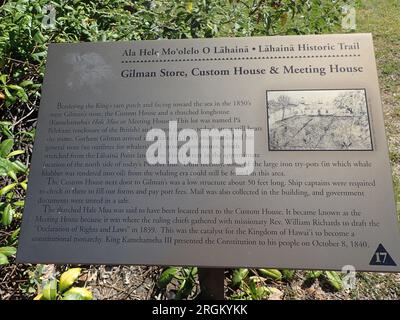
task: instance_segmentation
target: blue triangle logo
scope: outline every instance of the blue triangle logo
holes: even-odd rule
[[[370,263],[368,264],[372,265],[389,266],[397,266],[396,264],[390,255],[386,250],[382,244],[379,244],[379,245],[371,259]]]

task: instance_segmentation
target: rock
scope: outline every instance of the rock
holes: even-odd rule
[[[283,296],[283,292],[278,289],[273,287],[269,287],[268,289],[270,292],[269,297],[268,295],[268,300],[282,300]]]

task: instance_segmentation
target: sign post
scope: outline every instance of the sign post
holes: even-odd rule
[[[224,268],[200,268],[198,269],[200,288],[201,292],[200,295],[200,299],[205,300],[224,300]]]

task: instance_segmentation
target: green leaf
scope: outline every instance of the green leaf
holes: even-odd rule
[[[5,226],[9,226],[11,223],[13,219],[13,216],[15,211],[11,206],[9,203],[5,208],[2,215],[2,224]]]
[[[15,255],[17,251],[15,247],[0,247],[0,254],[2,254],[8,257],[11,256]]]
[[[239,287],[243,280],[247,277],[249,270],[246,268],[238,268],[240,269],[235,269],[233,272],[231,285],[233,286],[231,287]]]
[[[4,167],[0,166],[0,176],[7,176],[7,172]]]
[[[42,292],[44,301],[45,300],[56,300],[57,294],[57,280],[55,279],[51,279],[53,280],[49,280],[44,287]]]
[[[8,137],[12,137],[13,135],[13,134],[10,129],[12,123],[7,121],[0,121],[0,129],[3,134]]]
[[[1,158],[0,156],[0,174],[2,175],[7,175],[7,172],[11,170],[13,170],[14,167],[12,162],[7,159]],[[5,174],[4,173],[5,171]]]
[[[30,130],[32,131],[20,131],[16,134],[20,134],[26,136],[31,139],[34,139],[35,135],[35,129]]]
[[[325,277],[327,281],[335,290],[340,291],[343,287],[342,281],[340,276],[337,272],[333,271],[325,271],[324,273],[324,277]]]
[[[73,284],[78,278],[79,277],[81,272],[81,268],[72,268],[68,270],[61,275],[59,285],[59,290],[61,293],[65,291],[70,288]]]
[[[191,293],[193,289],[194,285],[194,283],[191,278],[184,279],[180,287],[177,292],[176,296],[175,297],[176,300],[180,300],[185,298],[189,296]]]
[[[193,11],[193,2],[191,1],[187,1],[185,5],[187,11],[190,13]]]
[[[181,269],[181,273],[183,274],[185,278],[192,277],[194,277],[197,273],[197,268],[195,267],[189,267],[187,268],[183,268]]]
[[[7,79],[7,75],[3,74],[1,75],[0,76],[0,81],[4,86],[6,83]]]
[[[255,295],[252,297],[257,300],[258,300],[262,299],[266,297],[270,294],[270,291],[267,287],[263,286],[257,286],[255,290]]]
[[[93,295],[92,294],[88,289],[84,288],[73,287],[63,294],[63,300],[91,300],[93,299]]]
[[[323,272],[321,271],[308,271],[305,276],[307,280],[314,280],[318,278],[322,275]]]
[[[0,254],[0,265],[5,265],[9,263],[7,256],[1,253]]]
[[[25,182],[21,182],[20,185],[26,192],[27,189],[27,183]]]
[[[24,90],[23,89],[18,91],[17,90],[17,95],[20,99],[23,102],[27,102],[29,98],[28,97],[28,96]]]
[[[23,154],[25,151],[23,150],[16,150],[14,151],[13,151],[6,156],[6,158],[10,158],[17,155]]]
[[[24,81],[19,84],[21,87],[25,87],[28,86],[33,85],[33,81],[31,80],[26,80]]]
[[[13,139],[7,139],[0,143],[0,157],[5,157],[9,154],[13,147],[14,143]]]
[[[41,44],[45,43],[46,39],[40,31],[39,30],[34,34],[33,38],[37,43]]]
[[[25,90],[21,87],[17,85],[11,84],[6,87],[13,90],[22,91],[20,90],[24,91]]]
[[[33,59],[37,61],[37,62],[41,62],[42,58],[45,57],[46,57],[47,53],[47,51],[42,51],[44,52],[34,53],[31,55]]]
[[[292,280],[295,274],[295,270],[289,269],[284,269],[280,272],[282,273],[282,278],[287,281],[288,281]]]
[[[25,173],[27,170],[28,169],[27,166],[18,160],[13,161],[15,162],[10,162],[12,167],[17,171],[20,172]]]
[[[6,97],[12,101],[15,101],[15,98],[8,89],[7,87],[4,87],[4,91],[6,95]]]
[[[263,276],[277,281],[282,279],[282,275],[280,271],[276,269],[258,269],[259,274]]]
[[[6,186],[1,189],[0,190],[0,196],[4,196],[5,195],[9,192],[14,189],[17,184],[18,183],[12,183]]]
[[[8,243],[10,244],[14,244],[18,239],[18,237],[20,232],[20,228],[19,228],[15,230],[14,230],[9,238],[9,239]]]
[[[10,176],[8,177],[11,177],[14,181],[18,182],[18,179],[14,171],[11,170],[6,173]]]
[[[43,294],[39,294],[35,296],[33,300],[45,300],[43,298]]]
[[[21,201],[16,201],[12,204],[14,204],[14,206],[19,207],[23,207],[25,203],[24,200],[19,200]]]
[[[257,290],[256,281],[255,283],[254,279],[251,279],[249,282],[249,286],[250,292],[253,297],[256,297],[257,295]]]
[[[170,267],[165,270],[162,273],[158,281],[158,286],[160,289],[164,289],[168,284],[177,274],[179,269],[175,267]]]

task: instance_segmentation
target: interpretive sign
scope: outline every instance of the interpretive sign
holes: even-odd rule
[[[219,267],[243,266],[312,269],[339,269],[351,265],[357,270],[400,271],[400,240],[372,39],[369,34],[334,35],[144,41],[136,42],[61,44],[50,45],[18,255],[19,262],[184,265]]]

